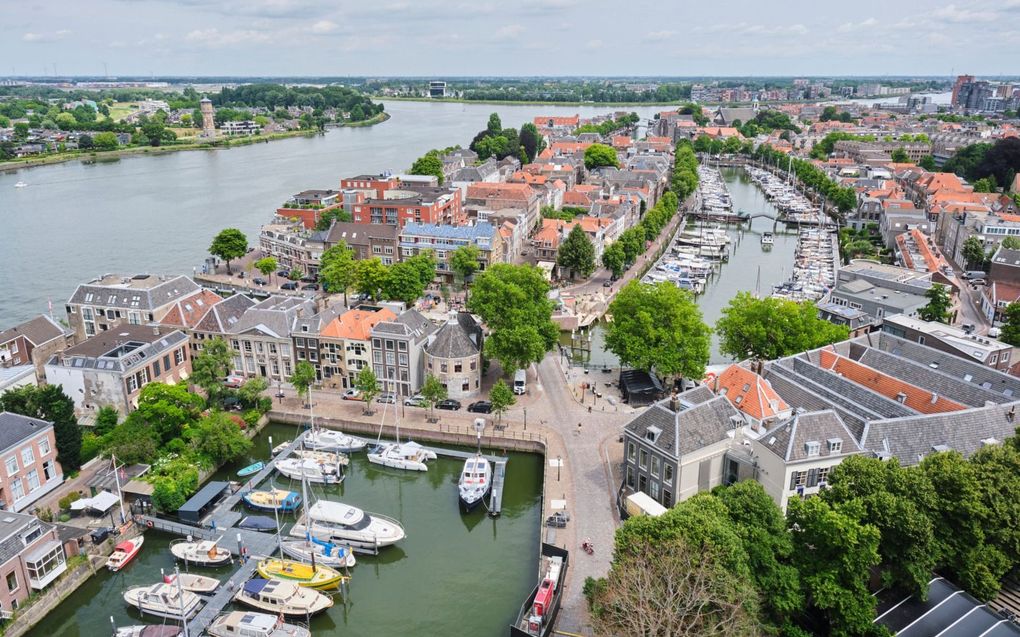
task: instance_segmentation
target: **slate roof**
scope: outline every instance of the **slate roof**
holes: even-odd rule
[[[821,369],[810,363],[799,358],[795,358],[793,368],[795,373],[813,381],[831,392],[835,392],[850,402],[848,406],[852,409],[854,405],[860,405],[885,417],[893,417],[911,415],[917,412],[897,402],[845,379],[834,373]]]
[[[19,336],[23,336],[36,347],[55,339],[64,337],[66,330],[46,315],[41,315],[13,327],[0,332],[0,344],[13,340]]]
[[[315,311],[314,301],[302,298],[287,296],[271,296],[247,309],[227,332],[231,334],[240,334],[253,331],[279,338],[289,338],[296,324],[297,319],[303,316],[311,316]]]
[[[79,285],[68,301],[69,304],[80,304],[131,309],[142,311],[151,311],[197,292],[200,288],[194,281],[184,275],[167,278],[144,274],[131,277],[116,275],[108,275],[100,279]]]
[[[372,334],[404,336],[416,343],[421,341],[437,329],[435,325],[419,312],[415,310],[405,310],[395,320],[381,322],[372,327]]]
[[[1020,379],[1003,373],[981,364],[949,353],[933,349],[882,331],[878,336],[877,348],[927,366],[936,365],[939,371],[958,379],[1002,394],[1008,398],[1020,397]]]
[[[477,325],[469,313],[459,313],[456,317],[442,325],[435,333],[434,337],[426,347],[427,353],[437,358],[452,359],[466,358],[476,355],[480,352],[479,344],[472,339],[473,330],[469,331],[471,324]],[[464,324],[468,321],[462,321],[461,315],[465,315],[470,322],[467,328]]]
[[[372,239],[395,242],[400,230],[396,225],[386,224],[362,224],[350,222],[338,222],[333,223],[328,231],[314,234],[311,239],[334,245],[343,240],[349,246],[369,246]]]
[[[743,416],[723,397],[715,397],[703,402],[693,404],[686,400],[687,391],[677,397],[678,411],[674,412],[670,407],[672,398],[663,399],[651,405],[627,424],[625,430],[644,441],[649,427],[656,427],[661,432],[653,444],[671,457],[678,459],[682,456],[728,438],[730,431],[744,424]],[[698,392],[697,399],[703,398],[703,392]],[[704,388],[697,388],[689,391],[697,391]]]
[[[23,552],[26,548],[21,538],[22,533],[31,525],[38,524],[44,535],[54,528],[52,524],[45,523],[32,516],[26,514],[3,511],[0,515],[0,566]]]
[[[160,328],[158,335],[152,326],[136,325],[119,325],[113,329],[99,333],[83,342],[52,357],[47,364],[76,368],[123,372],[145,363],[181,345],[186,345],[189,337],[180,330],[168,328]]]
[[[235,326],[247,309],[256,304],[254,300],[242,294],[236,294],[221,301],[211,308],[202,319],[196,323],[194,329],[197,331],[226,334]]]
[[[0,453],[20,444],[27,439],[37,435],[53,427],[53,423],[39,419],[32,418],[9,412],[0,412]]]
[[[880,416],[866,410],[853,411],[842,405],[833,402],[816,393],[807,387],[805,383],[797,382],[771,370],[766,373],[766,377],[770,382],[775,390],[790,404],[803,411],[815,411],[829,409],[836,411],[853,434],[856,440],[860,441],[868,420]]]
[[[1020,421],[1016,414],[1020,411],[1020,401],[997,405],[944,414],[926,415],[871,421],[866,428],[862,442],[865,448],[880,456],[895,456],[905,465],[916,464],[927,455],[944,448],[953,449],[968,456],[980,449],[983,441],[992,438],[999,442],[1013,435]]]
[[[798,414],[769,430],[759,438],[759,442],[767,449],[787,462],[794,462],[816,458],[833,457],[859,453],[863,450],[850,430],[834,410],[825,410]],[[807,447],[808,442],[818,443],[818,455],[808,456]],[[830,451],[828,441],[837,439],[841,442],[839,451]]]
[[[435,246],[439,247],[450,241],[462,241],[477,242],[481,240],[491,240],[496,228],[490,222],[481,222],[468,226],[458,226],[442,224],[427,224],[412,222],[407,222],[401,232],[400,236],[401,246],[431,247],[426,244],[414,243],[407,240],[408,237],[425,237],[439,240]]]

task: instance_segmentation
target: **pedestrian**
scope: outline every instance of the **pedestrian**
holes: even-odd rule
[[[581,433],[582,427],[582,423],[580,422],[578,422],[577,427],[577,435],[580,435]]]

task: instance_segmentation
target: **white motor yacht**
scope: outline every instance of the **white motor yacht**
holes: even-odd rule
[[[234,601],[272,614],[301,618],[320,613],[333,606],[332,598],[314,589],[303,587],[292,581],[260,578],[256,577],[246,582],[234,597]]]
[[[180,586],[183,590],[205,595],[212,594],[220,585],[220,580],[211,577],[188,573],[180,573],[167,576],[164,576],[164,582],[176,587],[179,577]]]
[[[340,431],[321,429],[314,429],[305,433],[304,446],[309,449],[319,451],[327,451],[349,453],[358,452],[366,448],[367,441],[362,438],[345,434]]]
[[[312,483],[325,484],[338,484],[343,481],[345,476],[340,465],[334,462],[322,462],[315,460],[303,458],[287,458],[276,462],[276,469],[283,475],[292,479],[299,480],[303,477]]]
[[[136,625],[117,628],[114,637],[178,637],[183,634],[183,629],[177,626],[169,625]]]
[[[177,586],[162,582],[154,585],[129,588],[123,595],[125,602],[139,610],[143,615],[147,615],[177,620],[193,618],[200,610],[202,602],[196,594],[186,590],[180,593]]]
[[[469,512],[479,505],[490,491],[492,484],[492,472],[491,463],[480,454],[476,455],[466,459],[458,483],[459,502],[465,511]]]
[[[374,446],[367,455],[369,462],[395,468],[418,471],[428,471],[427,460],[436,460],[437,454],[412,441],[401,443],[383,443]]]
[[[291,537],[305,538],[307,533],[319,539],[352,546],[353,548],[374,551],[379,548],[391,545],[403,539],[406,534],[399,522],[385,516],[366,512],[358,508],[338,502],[321,500],[309,507],[307,514],[290,529]],[[306,524],[307,520],[311,520],[311,529]]]
[[[218,616],[207,629],[207,633],[214,637],[310,637],[311,633],[308,629],[301,625],[282,622],[278,616],[264,613],[236,611],[231,611]]]
[[[230,551],[218,546],[216,541],[207,540],[193,541],[189,539],[172,542],[170,546],[171,552],[176,558],[192,564],[203,566],[219,566],[229,563],[232,558]]]

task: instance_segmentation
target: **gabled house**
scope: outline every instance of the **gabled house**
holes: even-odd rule
[[[44,379],[43,368],[49,357],[73,344],[73,334],[51,318],[45,315],[40,315],[30,320],[0,332],[0,368],[4,368],[28,365],[34,367],[36,380],[40,381]]]
[[[406,310],[394,319],[377,323],[371,328],[373,368],[383,391],[396,393],[399,398],[411,396],[418,391],[424,381],[423,367],[424,348],[429,336],[438,329],[430,320],[415,310]]]
[[[3,470],[0,474],[0,508],[4,511],[21,511],[46,494],[59,487],[63,480],[62,469],[56,458],[57,452],[53,423],[8,412],[0,412],[0,460],[3,464]]]
[[[791,416],[792,410],[765,379],[754,372],[738,364],[732,364],[716,377],[711,384],[716,394],[727,398],[735,408],[742,412],[755,431],[763,431],[771,422]]]

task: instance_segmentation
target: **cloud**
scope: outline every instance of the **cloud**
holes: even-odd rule
[[[272,40],[270,36],[262,32],[251,30],[220,31],[216,28],[194,30],[186,34],[184,40],[207,46],[211,48],[216,48],[253,43],[266,43]]]
[[[995,11],[987,10],[972,10],[964,8],[959,8],[954,4],[950,4],[934,11],[934,16],[950,22],[959,23],[972,23],[991,22],[996,20],[999,17]]]
[[[650,32],[645,34],[645,40],[652,41],[662,41],[671,39],[675,34],[675,32],[670,30],[662,30],[660,31],[656,31]]]
[[[870,17],[858,23],[851,22],[847,22],[837,27],[837,32],[844,33],[867,29],[871,29],[879,25],[879,21],[872,17]]]
[[[603,40],[599,39],[591,39],[586,44],[587,49],[599,49],[603,48],[604,44]]]
[[[518,38],[525,30],[523,26],[519,24],[509,24],[511,25],[506,25],[497,30],[491,39],[495,41],[504,41]]]
[[[711,33],[722,33],[730,35],[767,36],[776,36],[805,35],[810,31],[805,25],[801,24],[771,26],[762,24],[752,24],[744,22],[734,24],[726,23],[713,25],[705,28],[697,27],[693,30]]]
[[[338,26],[336,23],[329,20],[319,20],[312,25],[311,32],[317,34],[326,34],[337,30]]]
[[[35,43],[50,42],[61,40],[70,35],[71,35],[72,31],[66,29],[62,29],[52,32],[27,32],[23,34],[22,41]]]

